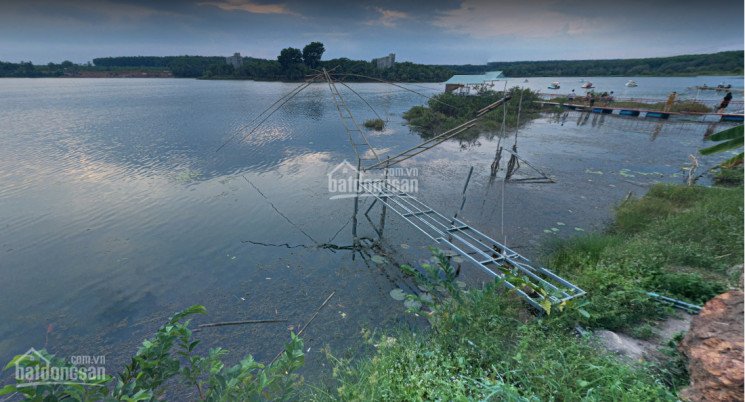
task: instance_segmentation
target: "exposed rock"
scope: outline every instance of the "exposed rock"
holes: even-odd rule
[[[606,349],[612,352],[635,361],[643,359],[645,352],[653,346],[648,342],[636,339],[626,335],[606,330],[599,330],[594,332],[594,334],[601,345]]]
[[[691,401],[743,401],[744,386],[743,361],[743,291],[733,290],[718,296],[708,302],[699,314],[692,320],[691,327],[678,349],[688,357],[691,385],[680,393],[681,398]]]
[[[677,316],[670,317],[663,321],[658,322],[653,328],[653,332],[654,336],[649,339],[639,339],[623,333],[618,333],[607,330],[598,330],[593,332],[597,340],[602,347],[607,350],[630,360],[635,361],[641,361],[658,360],[660,357],[659,352],[660,348],[666,346],[673,337],[688,330],[691,320],[691,315],[682,313]]]

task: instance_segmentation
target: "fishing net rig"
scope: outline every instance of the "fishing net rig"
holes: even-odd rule
[[[446,103],[396,83],[358,74],[336,74],[331,70],[322,69],[276,101],[252,120],[246,128],[251,127],[242,137],[241,142],[257,131],[259,127],[277,111],[313,83],[323,81],[327,84],[351,146],[357,158],[356,180],[357,186],[352,217],[353,257],[358,252],[365,259],[365,249],[381,246],[379,242],[367,242],[357,235],[357,220],[361,195],[370,195],[373,201],[364,214],[382,241],[386,210],[390,210],[422,233],[454,255],[458,254],[493,277],[500,278],[503,285],[512,290],[532,306],[542,311],[550,311],[552,305],[562,303],[585,294],[583,290],[543,267],[534,268],[526,258],[458,218],[465,204],[467,186],[472,174],[472,167],[462,191],[461,208],[451,217],[446,216],[406,193],[388,178],[388,168],[414,157],[474,127],[490,112],[498,108],[503,107],[502,134],[506,133],[506,104],[513,97],[505,90],[502,94],[502,98],[476,111],[470,119],[417,145],[383,158],[371,144],[349,107],[345,98],[339,90],[338,84],[348,89],[372,109],[376,116],[381,117],[361,95],[339,80],[343,77],[357,77],[389,84],[423,96],[435,102]],[[348,248],[331,246],[329,242],[321,244],[272,205],[274,209],[315,244],[315,248],[336,249]],[[385,176],[383,180],[360,180],[361,172],[382,169]],[[519,167],[517,151],[517,135],[508,169],[510,176]],[[380,225],[376,228],[368,214],[378,202],[381,207]],[[290,244],[273,244],[248,241],[253,244],[267,245],[292,248]],[[238,137],[237,132],[224,142],[217,151]],[[501,141],[504,135],[499,139],[498,156],[501,152]],[[502,198],[504,194],[506,178],[502,187]],[[249,181],[252,186],[262,195],[261,191]],[[336,234],[346,226],[348,221]]]

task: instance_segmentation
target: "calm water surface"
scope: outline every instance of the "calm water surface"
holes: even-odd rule
[[[232,363],[249,352],[263,362],[272,358],[289,336],[288,331],[303,324],[331,292],[337,293],[305,333],[309,372],[322,372],[324,344],[339,352],[358,343],[360,329],[417,325],[388,294],[394,287],[407,286],[394,266],[400,263],[414,264],[428,257],[427,239],[395,217],[388,218],[382,250],[370,251],[388,256],[389,264],[378,264],[344,250],[317,249],[313,242],[351,245],[352,200],[329,200],[326,177],[339,162],[355,159],[326,86],[313,85],[281,109],[259,130],[242,142],[234,141],[216,153],[226,138],[247,134],[250,121],[294,84],[164,79],[0,79],[0,352],[0,363],[35,346],[62,355],[105,355],[110,373],[114,373],[170,313],[193,304],[205,304],[210,316],[197,318],[199,323],[248,319],[283,318],[285,323],[215,328],[200,332],[205,348],[219,345],[230,349]],[[486,136],[470,143],[451,141],[404,164],[418,169],[419,198],[444,213],[455,213],[468,166],[475,166],[462,218],[487,234],[505,241],[530,257],[538,257],[541,243],[602,228],[616,203],[630,192],[642,195],[651,182],[682,182],[682,168],[703,144],[702,135],[711,126],[699,123],[669,123],[573,113],[540,117],[521,129],[518,146],[522,156],[557,179],[557,184],[503,184],[488,177],[498,138]],[[425,100],[417,95],[380,84],[353,85],[389,123],[384,131],[369,136],[379,153],[396,152],[422,141],[402,123],[401,112]],[[732,77],[640,79],[638,91],[652,97],[702,83],[716,84]],[[375,117],[366,104],[349,94],[350,107],[360,120]],[[430,95],[441,91],[441,84],[411,86]],[[370,224],[360,217],[359,234],[374,237]],[[719,156],[701,161],[706,168],[724,157]],[[473,268],[465,274],[473,281],[481,279]]]

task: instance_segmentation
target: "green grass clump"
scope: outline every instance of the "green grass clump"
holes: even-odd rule
[[[516,298],[507,296],[498,284],[493,284],[485,289],[466,293],[459,302],[451,301],[437,310],[437,318],[432,320],[433,330],[424,335],[407,332],[393,338],[375,339],[377,350],[373,357],[356,364],[332,358],[335,365],[334,373],[339,386],[316,395],[316,399],[365,400],[505,400],[509,401],[576,400],[599,401],[617,400],[638,401],[674,401],[675,397],[648,369],[629,365],[599,349],[590,338],[580,338],[570,333],[565,322],[558,318],[533,319],[527,315]]]
[[[720,168],[718,172],[714,176],[714,183],[720,186],[733,187],[742,187],[745,179],[744,175],[743,166],[742,165],[732,168]]]
[[[377,131],[382,131],[384,127],[385,123],[382,119],[378,118],[374,119],[369,119],[364,122],[364,126],[367,128],[373,129]]]
[[[618,207],[615,222],[608,233],[591,235],[570,240],[557,246],[550,257],[549,267],[571,279],[588,292],[586,299],[589,303],[585,308],[591,317],[582,319],[584,325],[615,330],[631,330],[636,326],[666,316],[666,308],[647,297],[646,292],[651,291],[697,304],[701,304],[738,283],[741,270],[732,268],[742,262],[743,236],[743,194],[741,189],[657,185],[643,198],[629,200]]]
[[[412,129],[426,139],[442,133],[476,117],[477,111],[503,98],[505,92],[485,91],[473,96],[444,93],[435,96],[429,100],[427,106],[414,106],[403,114]],[[539,108],[534,101],[538,100],[538,94],[528,89],[515,87],[506,92],[513,97],[506,105],[506,112],[500,107],[488,113],[479,121],[475,127],[455,137],[461,140],[473,140],[483,133],[490,132],[494,135],[502,126],[503,116],[507,129],[514,129],[518,124],[518,109],[520,116],[520,125],[524,124],[539,115]],[[522,103],[519,102],[522,93]]]

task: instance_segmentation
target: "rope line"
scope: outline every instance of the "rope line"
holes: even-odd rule
[[[273,114],[303,90],[309,86],[319,78],[321,74],[312,77],[304,83],[297,86],[291,91],[278,99],[271,105],[254,118],[247,124],[237,131],[214,151],[218,152],[239,135],[243,129],[251,126],[257,120],[267,112],[276,106],[275,109],[254,126],[252,130],[241,138],[242,141],[252,134]]]
[[[244,175],[241,175],[270,205],[275,211],[289,223],[314,243],[317,245],[320,243],[317,241],[296,224],[280,211],[276,207],[260,189],[255,185]]]

